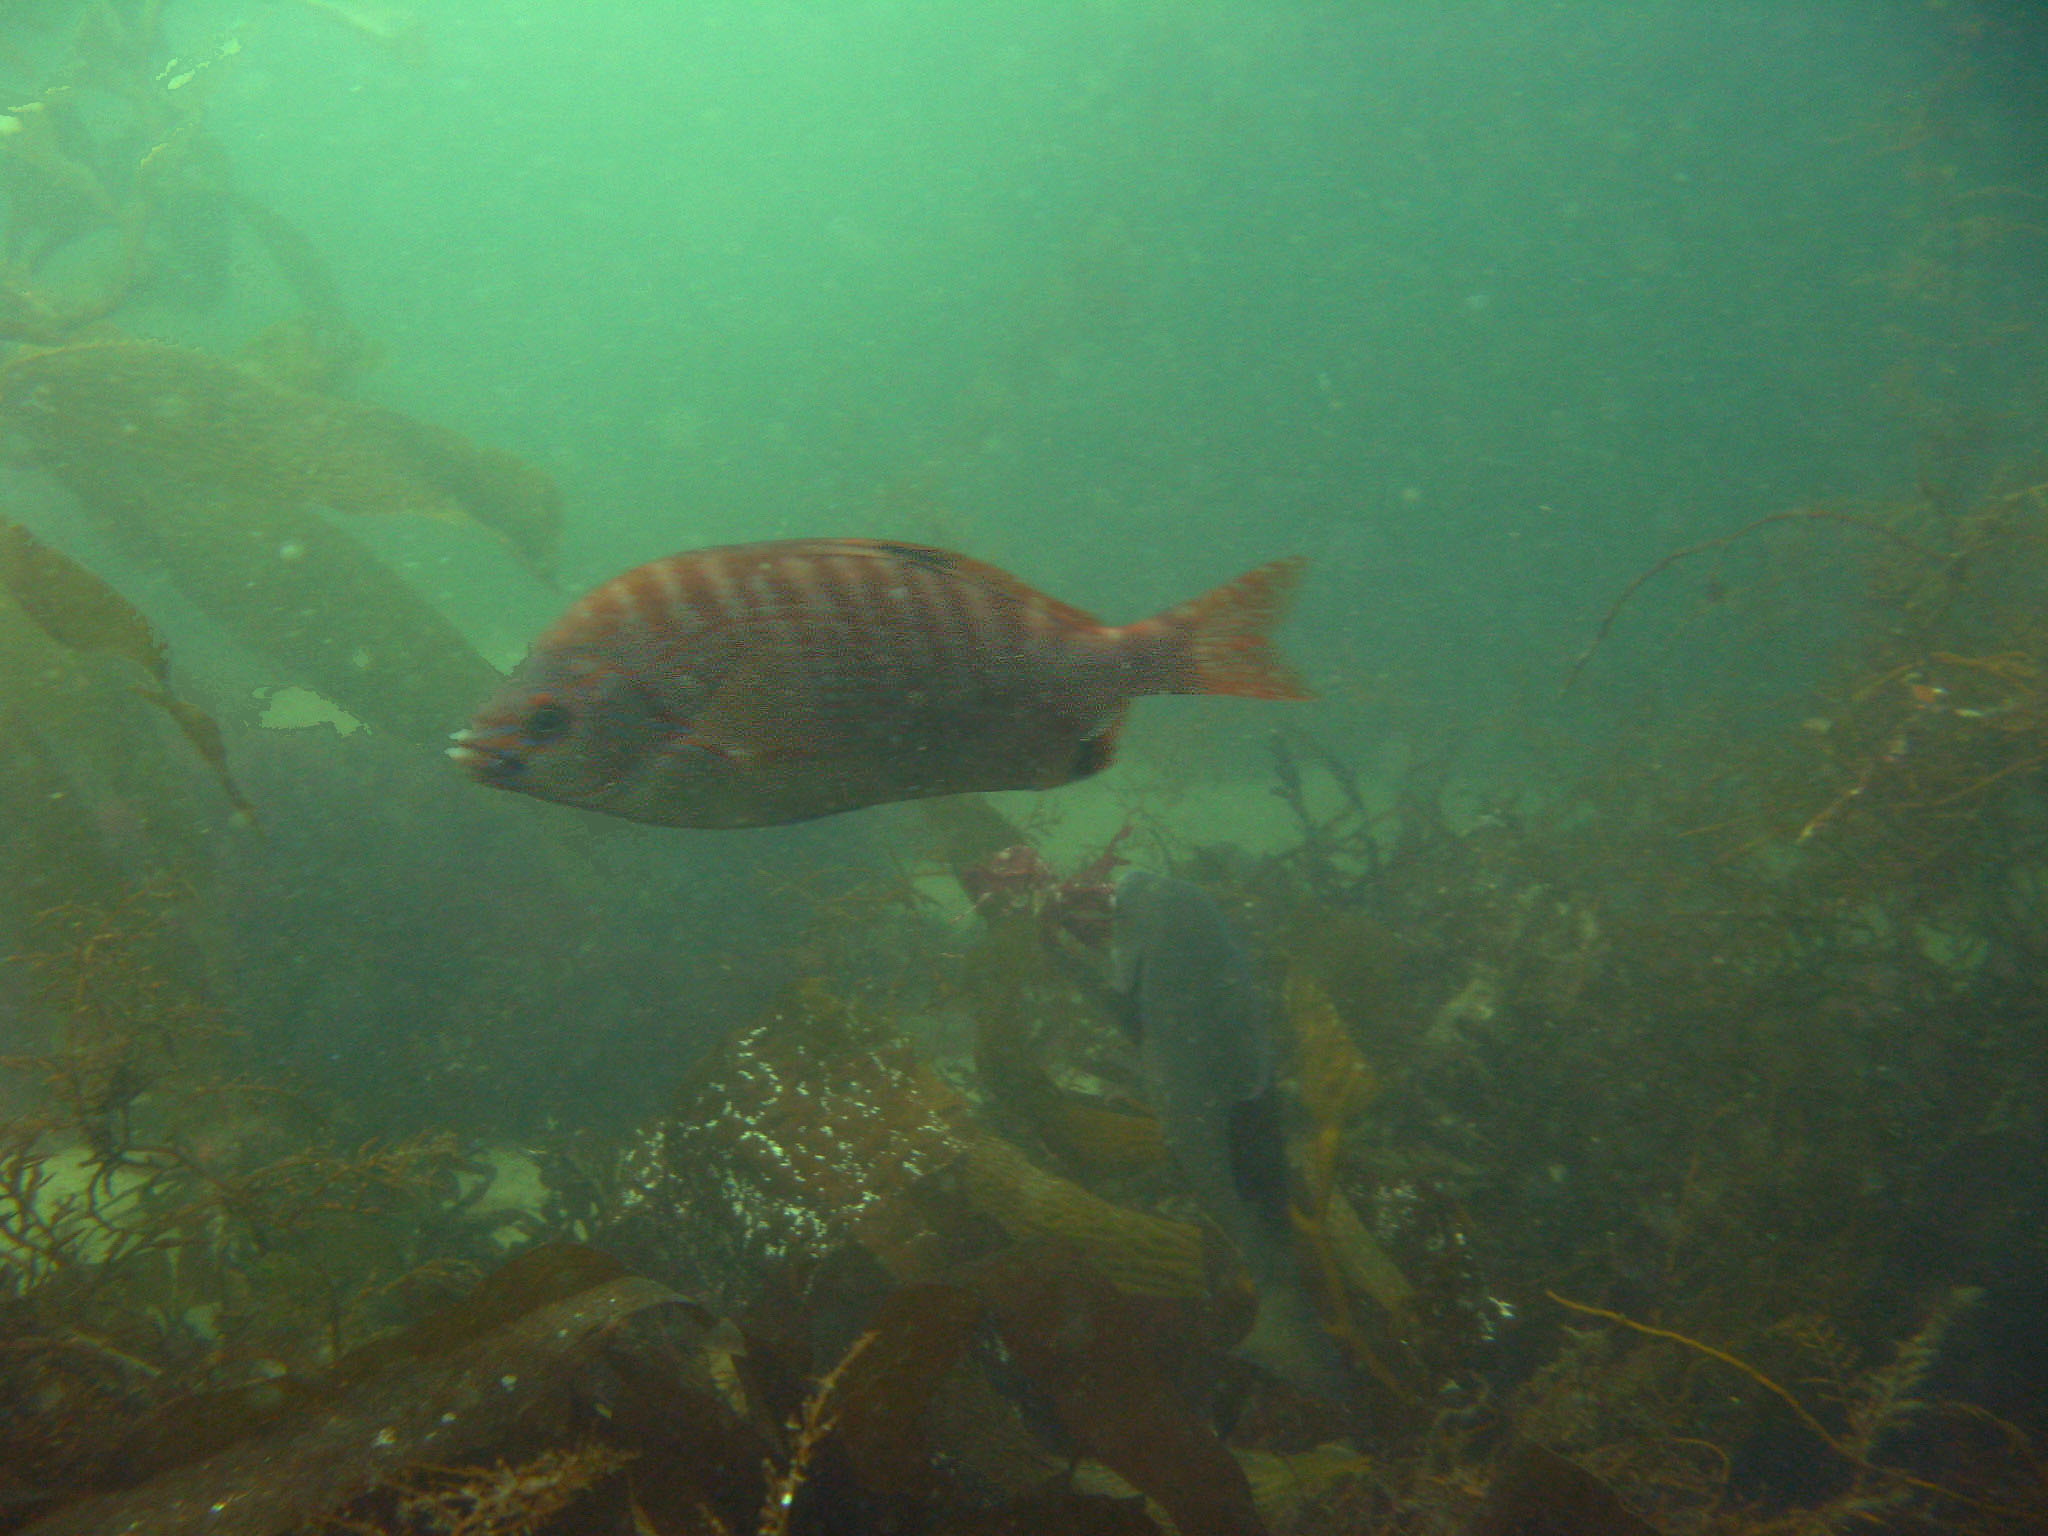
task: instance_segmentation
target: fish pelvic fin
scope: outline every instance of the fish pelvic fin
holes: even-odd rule
[[[1305,700],[1315,696],[1272,644],[1269,634],[1284,618],[1308,562],[1294,557],[1271,562],[1124,631],[1132,643],[1157,658],[1157,673],[1134,691],[1225,695],[1260,699]]]

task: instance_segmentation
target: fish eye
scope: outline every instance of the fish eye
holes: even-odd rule
[[[545,743],[555,740],[566,734],[572,723],[572,713],[565,705],[553,700],[542,700],[531,709],[523,721],[523,733],[534,742]]]

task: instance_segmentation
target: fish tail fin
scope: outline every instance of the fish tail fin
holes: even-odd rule
[[[1149,640],[1158,649],[1159,673],[1153,685],[1137,691],[1214,694],[1266,699],[1306,700],[1315,696],[1272,645],[1268,634],[1284,617],[1307,563],[1297,556],[1270,562],[1125,631],[1135,639]]]
[[[1299,1280],[1293,1279],[1260,1287],[1252,1329],[1233,1351],[1241,1358],[1264,1369],[1309,1396],[1337,1403],[1354,1400],[1357,1388],[1343,1354]]]

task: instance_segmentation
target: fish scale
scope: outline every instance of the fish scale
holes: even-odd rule
[[[684,552],[625,571],[572,604],[462,733],[449,754],[483,784],[647,823],[707,828],[776,824],[925,795],[1057,786],[1108,767],[1128,704],[1145,693],[1214,693],[1283,700],[1309,695],[1267,642],[1304,568],[1299,560],[1276,561],[1145,621],[1113,627],[971,557],[925,546],[870,540],[788,540]]]

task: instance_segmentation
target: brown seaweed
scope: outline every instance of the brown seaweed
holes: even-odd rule
[[[0,583],[28,617],[55,642],[75,651],[104,653],[128,660],[150,676],[161,690],[168,688],[168,650],[142,613],[94,573],[63,552],[45,544],[20,525],[0,517]]]
[[[191,868],[190,764],[115,672],[134,668],[236,802],[212,722],[165,692],[165,657],[145,618],[57,552],[0,539],[0,710],[6,714],[7,888],[26,920],[0,982],[41,1034],[0,1064],[24,1113],[0,1131],[0,1529],[179,1529],[181,1505],[213,1530],[685,1533],[1283,1531],[1295,1536],[1886,1530],[2016,1536],[2048,1527],[2040,1405],[1997,1359],[2038,1270],[2048,969],[2048,481],[1935,466],[1901,506],[1780,511],[1665,556],[1619,594],[1571,676],[1610,753],[1476,810],[1448,751],[1377,786],[1316,736],[1276,739],[1273,771],[1298,835],[1279,853],[1153,851],[1228,898],[1287,964],[1296,1041],[1298,1226],[1326,1281],[1322,1303],[1377,1391],[1360,1419],[1298,1400],[1227,1355],[1239,1289],[1205,1244],[1068,942],[1032,900],[983,903],[971,943],[919,906],[902,871],[831,870],[784,1002],[704,1058],[669,1115],[609,1160],[579,1144],[590,1187],[571,1218],[563,1149],[549,1147],[556,1202],[528,1231],[588,1223],[635,1245],[644,1280],[582,1249],[539,1249],[425,1322],[417,1314],[497,1258],[464,1223],[465,1152],[448,1136],[344,1141],[279,1085],[236,1072],[202,977],[216,911],[203,890],[144,898],[137,869]],[[43,467],[270,665],[407,741],[437,741],[489,678],[458,632],[327,516],[402,511],[485,528],[545,574],[560,509],[539,471],[400,414],[331,397],[373,357],[304,236],[238,196],[199,108],[225,48],[164,73],[159,4],[89,6],[65,77],[10,114],[0,170],[10,201],[0,335],[55,348],[0,367],[0,416]],[[1682,696],[1657,713],[1597,693],[1666,592],[1713,565],[1665,618],[1687,641],[1780,661],[1771,594],[1788,574],[1826,570],[1791,622],[1835,635],[1764,709]],[[222,295],[230,224],[255,235],[298,305],[233,361],[90,331],[134,297],[199,306]],[[1880,280],[1914,304],[1951,303],[1962,255],[2021,226],[1931,160],[1916,171],[1945,209]],[[957,874],[1029,842],[987,805],[924,803]],[[1892,154],[1938,133],[1922,101]],[[683,1290],[729,1302],[744,1325],[715,1323]]]
[[[930,1265],[933,1234],[910,1192],[963,1155],[969,1105],[898,1040],[877,1034],[873,1021],[816,987],[798,993],[714,1052],[662,1131],[664,1161],[680,1195],[716,1218],[722,1242],[763,1259],[822,1255],[857,1240],[899,1276],[916,1277]]]
[[[936,1391],[972,1343],[982,1304],[969,1290],[953,1285],[922,1283],[893,1291],[867,1324],[863,1353],[843,1370],[840,1384],[838,1433],[858,1477],[873,1491],[888,1492],[907,1503],[929,1497],[937,1485],[926,1413]]]
[[[148,341],[108,341],[33,352],[0,367],[0,410],[59,478],[88,500],[131,505],[150,496],[169,499],[225,493],[269,507],[323,506],[345,514],[407,514],[479,524],[501,534],[524,560],[545,567],[559,531],[560,496],[546,476],[516,458],[388,409],[282,387],[238,366],[191,350]]]
[[[217,722],[201,708],[172,695],[169,686],[169,650],[144,615],[103,580],[66,554],[42,543],[21,526],[0,518],[0,585],[51,640],[74,651],[111,655],[130,662],[150,675],[157,686],[133,690],[165,713],[206,764],[237,813],[254,825],[256,812],[237,787],[229,769],[223,737]]]
[[[300,403],[223,363],[168,347],[125,342],[42,353],[0,368],[0,412],[35,445],[40,461],[118,531],[138,539],[191,598],[245,643],[372,726],[421,745],[438,741],[496,678],[460,632],[407,584],[306,502],[325,499],[352,506],[423,504],[455,515],[456,501],[372,448],[322,435],[349,410],[338,403]]]
[[[137,692],[166,713],[212,772],[223,794],[241,817],[251,826],[260,824],[255,808],[242,794],[229,769],[224,739],[218,723],[203,710],[166,692],[144,689]]]
[[[206,1399],[168,1405],[159,1418],[200,1433],[179,1443],[160,1439],[134,1464],[146,1477],[134,1487],[77,1500],[25,1527],[29,1536],[72,1536],[118,1529],[146,1536],[202,1531],[266,1536],[332,1515],[384,1491],[418,1493],[422,1469],[444,1468],[541,1428],[571,1441],[605,1401],[589,1375],[598,1361],[639,1350],[672,1347],[660,1331],[684,1309],[675,1294],[575,1250],[541,1249],[515,1260],[461,1305],[408,1332],[341,1361],[323,1378],[256,1387],[228,1402]],[[663,1318],[652,1333],[645,1324],[653,1313]]]
[[[1577,1464],[1540,1445],[1525,1443],[1512,1450],[1490,1486],[1485,1502],[1469,1526],[1465,1536],[1656,1536],[1656,1528],[1627,1509],[1611,1488]]]
[[[1116,1286],[1132,1294],[1187,1299],[1206,1295],[1207,1277],[1202,1229],[1189,1223],[1122,1208],[1075,1183],[1034,1165],[1016,1146],[986,1133],[973,1140],[958,1171],[959,1185],[973,1209],[991,1218],[1018,1242],[1056,1242],[1069,1246]]]
[[[1158,1502],[1185,1536],[1242,1536],[1264,1531],[1244,1473],[1215,1434],[1174,1387],[1169,1355],[1176,1330],[1162,1322],[1159,1304],[1125,1296],[1093,1272],[1051,1250],[1033,1249],[997,1260],[982,1272],[975,1285],[988,1300],[992,1320],[1035,1390],[1046,1397],[1063,1428],[1079,1446]]]

